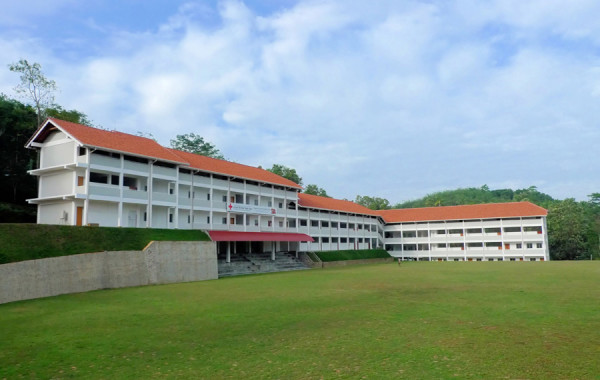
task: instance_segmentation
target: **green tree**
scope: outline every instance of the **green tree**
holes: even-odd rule
[[[204,138],[199,135],[192,133],[187,133],[189,134],[177,135],[175,139],[171,139],[170,142],[172,148],[178,150],[210,157],[220,159],[224,159],[224,157],[217,147],[211,143],[204,140]]]
[[[326,197],[330,197],[324,189],[314,184],[308,184],[304,190],[304,193],[314,195]]]
[[[50,107],[54,101],[54,92],[58,89],[55,81],[47,79],[41,71],[41,65],[37,63],[30,64],[27,60],[22,59],[17,62],[9,65],[10,71],[22,74],[20,77],[21,83],[15,87],[15,91],[27,100],[32,102],[37,114],[37,125],[40,125],[45,114],[46,109]]]
[[[80,124],[89,126],[93,126],[92,122],[88,119],[87,115],[83,113],[76,110],[66,110],[58,105],[54,105],[46,109],[46,116],[55,118]]]
[[[391,208],[390,204],[388,200],[384,198],[357,195],[354,202],[370,209],[375,210],[383,210]]]
[[[586,243],[586,225],[585,221],[584,210],[581,205],[571,198],[562,201],[556,202],[549,208],[547,220],[549,244],[549,248],[553,259],[558,260],[570,260],[587,256]]]
[[[273,164],[272,168],[266,170],[271,172],[287,179],[299,185],[302,185],[302,178],[297,174],[296,170],[283,165],[277,164]]]
[[[4,95],[0,95],[0,222],[35,222],[35,208],[25,204],[25,200],[29,198],[35,198],[37,193],[37,185],[35,177],[29,175],[27,171],[35,168],[36,155],[34,151],[26,149],[24,145],[36,129],[36,114],[33,108],[16,100],[8,98]]]

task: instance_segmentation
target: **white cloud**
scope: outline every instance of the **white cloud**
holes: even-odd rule
[[[600,184],[589,163],[599,161],[597,150],[600,83],[596,16],[600,13],[595,1],[575,1],[561,7],[558,1],[521,2],[504,0],[485,3],[469,0],[446,2],[378,2],[367,5],[333,1],[300,1],[289,9],[259,13],[241,1],[223,1],[213,10],[198,2],[183,3],[153,29],[140,32],[104,27],[101,31],[103,49],[68,60],[31,35],[15,40],[0,37],[0,45],[10,60],[21,54],[42,64],[62,88],[57,100],[65,107],[81,110],[102,126],[130,132],[148,131],[165,144],[178,133],[196,132],[215,143],[230,160],[269,167],[275,162],[295,167],[307,183],[316,183],[334,196],[354,199],[355,194],[385,196],[393,202],[417,197],[431,191],[464,186],[515,184],[522,187],[544,184],[552,195],[584,197]],[[0,90],[9,93],[15,79],[0,71]],[[209,15],[218,19],[207,26],[203,21]]]

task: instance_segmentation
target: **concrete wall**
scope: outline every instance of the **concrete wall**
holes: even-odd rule
[[[92,253],[43,259],[0,265],[0,303],[10,302],[100,289],[207,280],[218,278],[216,247],[214,242],[152,242],[142,251],[125,251]]]

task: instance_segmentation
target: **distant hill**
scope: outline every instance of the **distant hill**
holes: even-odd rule
[[[448,190],[429,194],[419,199],[404,202],[394,205],[393,208],[409,208],[462,205],[488,203],[500,203],[509,202],[528,201],[545,208],[549,208],[552,203],[556,201],[549,195],[538,191],[536,187],[532,186],[528,188],[515,190],[509,189],[503,189],[491,190],[485,185],[479,188],[461,188],[454,190]]]

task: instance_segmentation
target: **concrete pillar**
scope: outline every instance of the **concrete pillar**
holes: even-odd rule
[[[271,258],[274,262],[275,260],[275,254],[276,246],[276,242],[272,242],[272,245]]]
[[[226,262],[229,263],[231,262],[231,242],[227,242]]]

